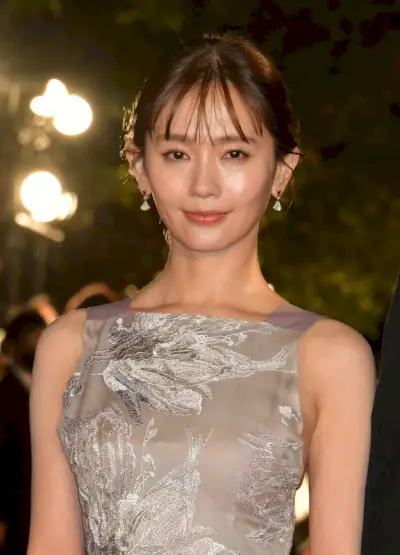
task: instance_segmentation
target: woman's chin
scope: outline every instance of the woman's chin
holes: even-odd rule
[[[180,250],[185,250],[189,252],[205,254],[209,253],[210,254],[218,252],[224,250],[229,247],[229,243],[225,240],[227,239],[222,237],[217,238],[207,237],[202,236],[200,234],[196,237],[191,236],[172,241],[172,248],[176,247]]]

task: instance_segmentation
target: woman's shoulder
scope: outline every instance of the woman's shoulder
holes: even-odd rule
[[[292,322],[293,326],[304,332],[304,339],[303,343],[318,354],[319,351],[326,353],[342,352],[346,350],[370,352],[369,344],[361,334],[347,324],[318,313],[287,303],[286,310],[278,311],[276,315],[278,317],[286,318]]]
[[[355,353],[363,353],[367,356],[371,351],[369,345],[365,338],[357,331],[353,328],[346,324],[337,320],[331,318],[315,315],[315,325],[312,325],[305,336],[305,343],[317,354],[321,351],[326,354]]]
[[[88,309],[80,309],[64,314],[58,318],[47,327],[41,336],[38,346],[37,352],[39,353],[45,349],[53,350],[50,348],[55,344],[59,349],[66,341],[68,345],[69,350],[80,336],[87,320]]]
[[[33,386],[44,381],[49,381],[54,384],[67,382],[79,361],[83,351],[83,332],[87,318],[87,310],[76,310],[60,317],[47,327],[40,339],[37,347],[33,372]]]
[[[310,384],[314,384],[316,391],[328,393],[337,387],[343,396],[350,395],[358,395],[360,391],[373,389],[375,381],[375,363],[372,351],[366,339],[357,331],[351,327],[339,321],[328,318],[320,318],[307,332],[304,336],[299,349],[299,362]]]
[[[64,391],[67,385],[79,364],[83,351],[83,332],[86,320],[86,310],[78,310],[62,316],[48,326],[41,336],[36,351],[33,372],[33,377],[30,397],[31,415],[42,414],[42,405],[45,404],[45,415],[57,413],[57,420],[62,407]]]
[[[61,316],[50,325],[48,326],[43,334],[39,343],[38,350],[49,349],[55,344],[60,348],[67,343],[69,351],[76,344],[80,344],[85,326],[87,323],[95,321],[99,322],[103,322],[126,314],[129,309],[129,298],[124,300],[83,309],[74,310]]]
[[[85,344],[89,336],[95,335],[92,330],[91,334],[85,332],[90,326],[94,327],[98,326],[101,328],[104,322],[115,319],[126,314],[129,310],[129,299],[89,308],[72,311],[60,317],[50,325],[46,329],[42,335],[37,348],[33,373],[35,381],[45,379],[48,372],[52,372],[50,380],[60,380],[63,384],[67,383],[71,376],[78,366],[86,348]],[[51,370],[56,367],[57,371]]]

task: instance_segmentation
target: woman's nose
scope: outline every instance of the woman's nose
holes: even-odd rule
[[[203,198],[206,198],[212,196],[219,196],[221,191],[219,173],[211,160],[203,159],[194,169],[190,191],[191,195]]]

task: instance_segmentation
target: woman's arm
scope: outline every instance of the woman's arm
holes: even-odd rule
[[[75,312],[61,318],[51,325],[44,333],[37,349],[31,398],[32,474],[32,512],[29,545],[27,555],[83,555],[84,547],[80,511],[75,483],[62,449],[57,429],[61,414],[64,388],[78,365],[82,350],[82,341],[81,336],[85,318],[85,312]]]
[[[375,386],[375,372],[373,355],[366,341],[355,331],[338,322],[328,320],[319,323],[306,335],[300,348],[300,369],[304,369],[303,381],[308,380],[307,389],[315,407],[313,429],[310,440],[309,453],[310,504],[310,555],[360,555],[365,483],[370,444],[370,422]]]

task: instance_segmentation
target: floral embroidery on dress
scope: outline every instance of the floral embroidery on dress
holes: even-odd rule
[[[193,414],[200,414],[203,404],[212,399],[210,383],[233,378],[242,378],[261,371],[278,370],[284,367],[288,356],[287,348],[283,348],[267,360],[257,361],[232,349],[246,340],[250,333],[269,335],[274,327],[265,323],[247,323],[247,328],[243,331],[243,322],[216,318],[211,320],[204,317],[189,317],[185,315],[155,314],[137,313],[130,326],[126,327],[121,319],[111,328],[109,337],[110,349],[95,352],[85,365],[89,366],[97,361],[107,361],[108,365],[102,373],[105,384],[124,402],[136,424],[143,426],[141,404],[145,405],[154,411],[183,416]],[[191,325],[183,325],[188,321]]]
[[[68,448],[70,462],[76,476],[84,518],[85,535],[87,539],[86,549],[89,554],[114,555],[125,553],[129,555],[159,554],[164,555],[212,555],[217,554],[238,555],[212,539],[216,534],[213,529],[195,523],[195,505],[199,486],[201,482],[198,466],[201,449],[205,443],[203,437],[192,428],[187,428],[189,447],[187,458],[181,464],[161,478],[156,479],[156,464],[148,448],[150,441],[158,434],[152,418],[147,425],[141,447],[136,456],[131,438],[134,428],[127,424],[120,409],[112,404],[93,417],[68,419],[65,423],[65,441]]]
[[[74,399],[75,398],[79,398],[83,390],[83,386],[81,380],[81,372],[76,370],[73,374],[64,392],[63,401],[63,407],[66,409],[70,407]]]
[[[295,327],[276,327],[267,322],[249,322],[199,316],[122,312],[122,318],[116,320],[118,312],[102,310],[89,319],[84,359],[66,387],[60,435],[79,493],[87,555],[257,555],[290,555],[294,525],[294,498],[303,474],[300,400],[298,389],[297,361],[298,339],[310,320],[295,319]]]
[[[281,421],[285,426],[289,426],[288,425],[289,420],[293,420],[300,424],[302,423],[302,418],[300,414],[295,412],[292,407],[285,405],[281,406],[279,406],[279,411],[281,415]]]
[[[241,481],[237,497],[239,504],[244,510],[246,514],[250,515],[260,523],[258,527],[248,534],[248,538],[268,548],[271,545],[282,545],[282,551],[278,552],[286,555],[286,550],[292,538],[294,527],[294,498],[297,486],[302,476],[301,453],[303,443],[286,441],[281,438],[269,435],[246,433],[238,441],[247,448],[250,458],[249,466],[242,470],[240,476]]]

